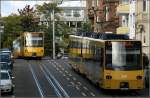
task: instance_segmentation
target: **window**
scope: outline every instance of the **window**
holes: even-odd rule
[[[71,10],[67,9],[69,10],[65,10],[65,16],[69,16],[67,17],[73,16],[71,14]]]
[[[92,0],[92,7],[96,6],[95,5],[95,4],[94,0]]]
[[[128,4],[129,2],[129,0],[123,0],[122,3],[123,4]]]
[[[74,10],[73,12],[73,16],[76,17],[80,17],[80,10]]]
[[[145,13],[146,9],[147,4],[145,3],[147,3],[146,0],[143,0],[143,10]]]
[[[144,43],[146,43],[146,39],[144,34]]]

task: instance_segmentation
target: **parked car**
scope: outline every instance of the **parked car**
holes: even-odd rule
[[[9,72],[12,77],[12,71],[10,67],[7,62],[0,62],[0,68],[1,70],[5,70]]]
[[[2,70],[0,72],[0,85],[1,93],[9,93],[13,94],[13,90],[14,86],[12,82],[12,78],[9,73],[8,71]]]
[[[13,68],[13,62],[12,61],[9,53],[0,53],[0,62],[7,62],[11,69]]]
[[[2,48],[0,52],[3,53],[8,53],[10,56],[13,64],[14,62],[14,57],[12,51],[7,48],[4,48],[3,50]]]
[[[64,53],[62,57],[62,59],[68,59],[69,55],[68,53]]]

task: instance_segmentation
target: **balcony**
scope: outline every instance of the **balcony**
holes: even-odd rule
[[[129,28],[127,27],[120,27],[118,28],[117,29],[117,34],[128,34],[129,32]]]
[[[119,4],[119,0],[104,0],[104,3],[114,3],[118,2]]]
[[[129,4],[120,4],[119,6],[118,4],[117,10],[117,14],[120,14],[118,15],[123,14],[129,14]]]

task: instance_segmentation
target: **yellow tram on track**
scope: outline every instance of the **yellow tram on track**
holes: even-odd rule
[[[70,35],[69,61],[73,69],[74,69],[84,75],[93,82],[99,85],[99,87],[103,88],[103,89],[124,90],[139,90],[144,88],[144,71],[142,57],[142,48],[141,41],[128,39],[126,35],[108,34],[99,34],[100,38],[96,38],[84,36]]]
[[[22,57],[29,57],[40,58],[44,56],[44,33],[42,32],[24,32],[22,35],[15,40],[13,42],[13,53],[15,58]]]

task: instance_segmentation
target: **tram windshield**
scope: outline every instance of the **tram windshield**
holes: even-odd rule
[[[112,42],[110,41],[106,43],[106,67],[105,67],[106,69],[115,70],[138,70],[142,68],[141,61],[141,43],[137,41],[136,42],[132,41],[131,43],[131,41],[121,42]]]
[[[35,34],[37,35],[33,34],[35,35],[31,34],[28,34],[25,39],[25,43],[26,47],[42,47],[43,45],[43,35],[41,34]]]

